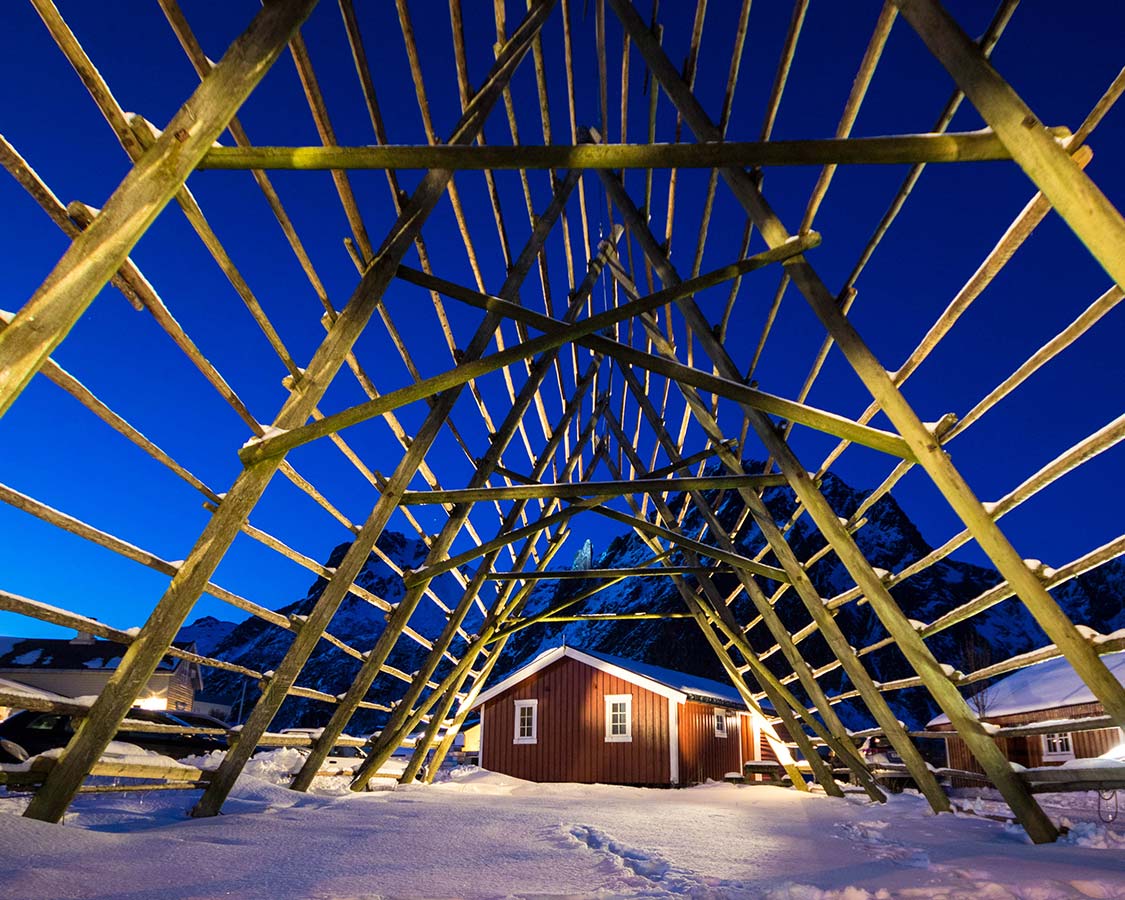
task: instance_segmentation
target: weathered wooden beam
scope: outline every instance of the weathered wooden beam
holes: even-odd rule
[[[835,750],[856,773],[858,779],[873,800],[884,801],[885,796],[870,778],[865,761],[858,756],[845,727],[826,700],[803,658],[798,654],[789,659],[805,686],[814,711],[819,713]],[[755,673],[755,678],[775,705],[786,689],[782,681],[777,679],[777,690],[767,682],[776,678],[772,673],[762,675],[764,658],[755,653],[735,619],[728,603],[717,597],[715,586],[708,576],[698,579],[704,596],[711,603],[721,631],[733,635],[725,645],[712,634],[707,638],[717,652],[722,647],[722,657],[730,663],[729,650],[736,649]],[[649,421],[659,442],[673,459],[680,453],[675,442],[635,378],[626,377],[627,386],[637,398],[642,412]],[[704,518],[713,537],[731,551],[738,549],[713,510],[707,498],[698,493],[692,493],[689,500]],[[634,466],[640,461],[625,434],[623,427],[610,411],[604,416],[610,430],[621,444],[626,456]],[[735,570],[743,589],[758,608],[770,608],[763,591],[745,571]],[[660,497],[652,501],[660,517],[670,525],[679,521]],[[705,420],[709,414],[695,392],[684,391],[694,413]],[[674,582],[686,601],[688,596],[681,579]],[[779,640],[788,633],[778,621],[777,629]],[[714,431],[719,430],[716,422],[704,421],[704,426]],[[743,495],[753,498],[758,496],[752,491],[741,491]],[[725,454],[723,463],[731,465],[730,454]],[[690,608],[696,602],[703,604],[701,598],[688,603]]]
[[[493,551],[501,549],[525,538],[534,536],[548,528],[566,521],[586,508],[580,503],[521,528],[508,530],[472,549],[443,560],[427,563],[424,567],[404,573],[403,582],[407,589],[412,589],[423,583],[427,583],[441,574],[488,555]],[[597,501],[583,501],[589,505]]]
[[[350,788],[354,791],[363,790],[367,782],[389,758],[398,744],[420,724],[427,711],[442,700],[449,688],[467,672],[476,649],[482,648],[485,637],[504,615],[503,607],[514,587],[513,582],[500,596],[487,616],[476,641],[463,653],[462,666],[455,666],[447,675],[441,686],[420,702],[423,686],[418,680],[410,687],[401,699],[353,780]],[[591,439],[605,403],[604,399],[599,402],[586,424],[564,468],[565,475],[569,476],[581,460],[584,449]],[[497,551],[485,557],[469,585],[450,622],[455,621],[454,616],[463,617],[468,604],[484,585],[484,576],[489,571],[496,557]],[[540,453],[533,467],[533,474],[541,475],[546,469],[561,443],[566,427],[556,428],[546,448]],[[522,511],[523,500],[505,515],[500,525],[501,536],[512,528]],[[529,540],[515,560],[518,568],[526,565],[535,542]],[[428,675],[434,672],[439,662],[431,654],[418,673]],[[564,414],[567,424],[576,412],[581,393],[577,392]],[[530,595],[531,585],[525,585],[510,603],[517,607]],[[540,523],[550,517],[557,504],[553,502],[546,507]],[[569,533],[564,527],[554,540],[560,541]],[[553,543],[548,551],[551,555],[558,550],[559,544]],[[448,639],[448,625],[437,643]],[[512,411],[522,417],[525,408]],[[600,455],[600,450],[595,452],[595,464]],[[488,470],[482,470],[482,475],[487,478]],[[596,362],[591,368],[591,381]]]
[[[315,773],[330,750],[335,736],[343,732],[394,646],[400,630],[404,629],[423,593],[429,588],[430,579],[423,579],[412,587],[408,586],[404,597],[345,694],[317,744],[293,782],[294,790],[307,790]],[[470,488],[487,483],[539,390],[555,358],[548,352],[531,367],[528,378],[471,477]],[[578,173],[567,173],[543,215],[539,217],[527,244],[510,270],[500,293],[515,297],[578,181]],[[415,688],[420,692],[426,681],[441,662],[443,653],[460,630],[460,626],[484,582],[475,577],[468,584],[460,601],[448,614],[448,620],[420,671],[426,672],[408,690],[408,697]],[[549,438],[535,473],[541,477],[592,384],[601,361],[595,359],[578,383],[554,434]],[[445,558],[459,531],[468,523],[470,505],[455,506],[427,553],[426,566]],[[464,356],[469,359],[481,354],[501,322],[492,314],[486,317]],[[367,782],[385,760],[372,761],[376,748],[356,772],[355,780]],[[448,406],[435,405],[430,417],[448,414],[460,388],[443,395],[452,398]],[[512,528],[524,511],[519,502],[504,524]],[[576,315],[585,298],[578,294],[566,315]],[[402,711],[396,709],[384,730],[388,731]],[[491,565],[491,558],[486,556],[486,568]]]
[[[936,811],[948,809],[948,801],[919,754],[833,618],[825,609],[816,590],[758,495],[751,491],[741,491],[740,495],[778,560],[788,573],[799,596],[825,637],[830,648],[845,668],[875,720],[883,725],[892,742],[916,778],[916,782]],[[784,625],[757,583],[742,572],[737,572],[742,586],[777,642],[811,700],[844,752],[854,754],[854,749],[843,724],[833,710],[829,700],[795,645],[796,639]],[[676,447],[658,412],[648,400],[636,378],[627,371],[623,373],[626,383],[665,451],[674,456]],[[730,549],[734,549],[733,541],[703,495],[691,494],[693,503],[704,517],[714,538]],[[721,433],[712,414],[698,394],[681,386],[682,392],[696,418],[713,439]],[[626,217],[650,252],[656,253],[655,243],[634,212],[626,194],[617,195],[618,183],[615,179],[609,190],[616,202],[627,210]],[[628,454],[633,453],[619,423],[607,412],[606,422]],[[742,461],[732,453],[722,453],[724,466],[734,472],[742,471]],[[666,262],[654,256],[663,277],[674,280],[677,275]],[[660,352],[672,352],[655,329],[650,334]],[[784,448],[783,438],[771,429],[766,435]],[[729,360],[722,360],[722,365],[729,370]],[[745,635],[745,629],[735,629]]]
[[[858,584],[863,588],[872,606],[940,706],[962,734],[970,748],[1002,793],[1031,837],[1036,842],[1053,841],[1058,831],[1020,782],[1006,760],[907,619],[787,445],[768,424],[750,420],[790,480],[791,485]],[[654,75],[695,134],[709,140],[718,131],[659,44],[652,38],[630,0],[608,0]],[[929,458],[921,464],[930,472],[936,466],[953,469],[933,435],[921,423],[892,385],[886,372],[863,346],[867,358],[862,369],[849,357],[868,387],[885,382],[898,401],[883,406],[895,426],[910,432],[912,452]],[[845,349],[840,333],[854,331],[815,272],[804,260],[790,264],[788,272],[846,353],[855,349],[858,336]],[[745,170],[727,168],[720,173],[770,245],[785,239],[788,233]],[[721,346],[707,348],[715,362],[727,364]],[[962,493],[979,506],[963,482]],[[1031,574],[1017,557],[1016,561],[1026,577]]]
[[[627,576],[618,576],[590,587],[566,599],[562,603],[516,621],[505,619],[490,630],[486,643],[495,642],[503,642],[513,633],[554,615],[559,614],[585,600],[621,582]],[[671,555],[672,550],[657,554],[645,564],[653,565]]]
[[[599,144],[448,147],[439,145],[303,146],[213,147],[196,167],[200,169],[306,170],[405,169],[442,168],[456,170],[720,168],[724,167],[803,166],[865,164],[902,164],[1009,160],[1013,157],[1000,139],[989,130],[968,133],[918,134],[859,138],[677,144]],[[1052,139],[1066,138],[1070,131],[1055,128]]]
[[[429,783],[451,748],[454,740],[495,666],[500,659],[512,629],[500,631],[502,626],[520,613],[531,594],[533,584],[527,584],[510,602],[496,605],[477,638],[466,651],[465,657],[472,660],[463,672],[448,678],[423,740],[419,744],[410,768],[420,766],[428,749],[435,741],[438,727],[446,722],[454,703],[459,703],[458,709],[436,749],[424,779]],[[595,453],[595,459],[583,477],[588,479],[592,476],[599,461],[606,457],[604,441]],[[461,694],[464,684],[471,675],[474,681],[469,689]],[[607,582],[583,594],[591,594],[608,586]],[[547,564],[541,563],[536,569],[545,570]],[[663,553],[650,563],[664,557]],[[581,596],[571,602],[580,602]],[[473,668],[479,664],[479,671]]]
[[[683,458],[678,462],[644,474],[646,479],[663,478],[693,466],[698,463],[714,457],[720,452],[719,448],[712,447]],[[495,466],[495,472],[521,484],[528,485],[539,484],[535,480],[524,474],[514,471],[503,466]],[[737,449],[737,441],[731,440],[723,442],[722,447],[729,450]]]
[[[731,552],[687,537],[677,531],[654,524],[644,519],[601,506],[590,508],[598,514],[622,523],[651,535],[662,537],[699,555],[709,557],[735,568],[765,577],[778,582],[786,582],[791,579],[785,570],[753,561],[737,553]]]
[[[400,779],[400,783],[408,783],[417,777],[433,744],[454,703],[461,702],[463,706],[468,697],[462,692],[466,680],[473,677],[473,689],[468,692],[470,696],[475,696],[500,657],[500,648],[494,648],[479,671],[473,669],[486,649],[485,636],[482,632],[466,649],[464,656],[470,662],[460,672],[450,673],[430,696],[424,705],[429,711],[430,719],[422,736],[416,741],[413,755]],[[526,585],[512,598],[510,592],[503,592],[493,605],[486,629],[493,623],[506,620],[505,611],[520,608],[531,594],[532,586]],[[547,568],[569,534],[565,527],[555,534],[536,568],[541,571]],[[429,771],[425,780],[432,780],[433,771]]]
[[[762,532],[768,546],[788,574],[798,594],[835,655],[839,659],[877,722],[882,726],[935,811],[948,810],[948,800],[919,753],[822,602],[819,594],[759,495],[752,491],[739,491],[749,513]],[[679,282],[679,276],[617,176],[602,172],[598,176],[664,284]],[[821,515],[838,529],[839,521],[827,506],[809,475],[801,467],[778,430],[757,409],[743,405],[747,426],[752,425],[770,453],[782,461],[782,468],[799,498],[806,489],[822,501]],[[778,620],[764,611],[771,606],[753,579],[740,577],[744,588],[762,616],[809,693],[826,710],[831,706],[795,646],[798,637],[791,637]],[[697,306],[685,299],[679,306],[720,373],[736,377],[737,369],[717,337],[708,329]],[[676,451],[660,413],[656,412],[634,375],[623,369],[622,374],[652,428],[670,454]],[[719,441],[723,436],[711,410],[699,395],[680,384],[680,388],[694,416],[712,441]],[[653,323],[646,333],[661,354],[673,355],[673,347]],[[719,542],[726,533],[721,523],[707,515],[707,501],[692,495]],[[721,453],[722,463],[733,473],[742,473],[742,461],[732,453]],[[827,722],[838,736],[847,735],[837,717],[828,711]],[[870,571],[870,567],[857,548],[851,558],[856,565]],[[840,741],[845,753],[851,753],[849,741]],[[605,417],[612,430],[613,418]]]
[[[731,613],[708,578],[700,579],[700,587],[714,606],[709,610],[682,578],[672,575],[673,583],[731,681],[750,710],[763,716],[763,711],[752,694],[745,676],[723,646],[712,625],[721,625],[714,617],[721,614],[729,618]],[[815,778],[829,795],[844,796],[826,765],[815,752],[797,717],[802,709],[795,699],[757,659],[751,649],[746,659],[750,666],[748,671],[766,693],[777,715],[810,764]],[[634,531],[652,551],[662,551],[661,543],[650,533],[634,524]],[[794,763],[784,764],[797,789],[807,790],[804,779]],[[806,709],[802,718],[827,741],[834,741]],[[660,497],[653,499],[658,512],[672,525],[677,520]],[[697,562],[692,550],[684,551],[689,562]],[[640,508],[633,499],[628,500],[636,512]],[[632,517],[637,524],[645,521],[639,517]]]
[[[892,0],[934,56],[947,70],[1024,171],[1112,278],[1125,287],[1125,219],[1069,154],[1064,143],[1059,143],[991,64],[980,48],[959,26],[937,0]]]
[[[480,671],[474,671],[472,662],[460,671],[452,670],[440,686],[408,716],[404,717],[394,740],[418,726],[425,714],[430,711],[430,720],[423,736],[418,742],[411,760],[400,778],[400,783],[407,783],[417,776],[428,752],[455,702],[461,702],[461,712],[467,712],[467,706],[482,687],[500,656],[505,639],[490,650],[485,649],[490,637],[501,624],[520,611],[531,595],[534,585],[526,584],[512,597],[511,586],[501,592],[488,615],[479,634],[466,650],[464,657],[468,660],[478,661],[483,653],[488,656]],[[607,402],[604,398],[597,406],[578,439],[575,450],[565,463],[563,475],[569,477],[582,459],[582,448],[593,438],[594,429]],[[537,566],[536,570],[547,570],[551,558],[569,533],[564,528],[558,532]],[[591,478],[605,455],[605,442],[599,444],[582,478]],[[524,548],[516,562],[519,567],[526,565],[530,545]],[[474,679],[473,686],[465,695],[461,694],[464,683],[470,676]],[[558,501],[553,501],[545,508],[548,513],[554,509]]]
[[[72,239],[78,236],[81,229],[68,215],[66,207],[42,180],[36,172],[3,135],[0,135],[0,163],[40,206],[66,235]],[[113,275],[110,281],[138,311],[145,308],[140,296],[130,281],[129,275],[135,271],[132,261],[127,258],[121,270]]]
[[[507,581],[512,580],[579,580],[611,578],[618,580],[628,577],[655,577],[671,575],[721,574],[725,570],[702,566],[663,566],[658,568],[630,567],[599,569],[571,569],[546,572],[507,572],[491,573],[486,576],[487,580]]]
[[[466,652],[465,657],[474,659],[457,679],[450,679],[440,706],[434,715],[434,721],[445,722],[454,703],[458,703],[458,709],[440,742],[436,747],[424,780],[430,782],[451,748],[456,735],[464,723],[480,693],[484,689],[493,670],[503,656],[503,650],[512,632],[542,619],[544,614],[516,620],[531,592],[528,584],[523,597],[518,596],[486,624],[477,640]],[[601,584],[562,606],[570,606],[616,582]],[[474,682],[466,692],[460,693],[471,674]],[[434,735],[427,729],[426,744],[432,744]],[[659,554],[651,562],[664,558],[667,554]],[[474,668],[483,660],[483,665],[474,673]]]
[[[747,386],[735,378],[712,374],[632,347],[599,334],[589,334],[575,340],[581,345],[624,363],[656,373],[675,381],[734,401],[833,435],[847,438],[853,442],[900,458],[913,459],[912,452],[903,439],[897,435],[857,423],[842,416],[782,398]],[[507,303],[404,266],[400,268],[399,277],[416,284],[438,290],[446,296],[479,308],[499,312],[509,318],[549,333],[560,334],[563,326],[559,321],[515,304]],[[279,443],[290,438],[288,434],[269,439]]]
[[[93,301],[94,297],[124,264],[133,246],[179,189],[202,156],[226,128],[227,123],[275,61],[289,39],[316,4],[316,0],[299,0],[285,4],[273,4],[262,10],[170,122],[156,144],[137,161],[90,227],[78,235],[50,274],[0,337],[0,417],[7,409]]]
[[[544,336],[524,341],[480,359],[467,359],[455,368],[303,426],[252,443],[239,452],[244,464],[251,465],[361,422],[375,418],[409,403],[426,400],[436,394],[465,384],[482,376],[580,339],[612,325],[665,306],[688,292],[693,293],[770,264],[786,260],[819,243],[819,236],[814,234],[797,238],[789,245],[756,255],[702,276],[688,284],[671,288],[571,324],[545,317],[552,325]],[[485,307],[491,315],[502,315],[498,310],[519,305],[507,300],[479,294],[487,300]],[[418,276],[436,283],[436,279],[418,272],[413,280],[419,284]]]
[[[451,503],[469,503],[519,499],[567,499],[587,497],[612,497],[626,494],[655,493],[696,490],[728,489],[742,487],[757,489],[787,485],[783,475],[734,476],[721,476],[570,483],[566,484],[559,483],[435,491],[407,491],[400,504],[406,506]]]
[[[67,747],[60,762],[24,814],[57,822],[92,764],[99,757],[168,646],[282,461],[280,457],[245,470],[238,478],[207,525],[132,646],[98,698],[91,713]],[[272,425],[280,429],[291,428],[307,420],[362,332],[419,229],[444,192],[452,173],[438,170],[424,177],[343,311],[314,355]],[[529,25],[501,50],[491,76],[454,130],[451,141],[471,141],[496,99],[502,81],[510,76],[552,4],[546,0],[529,14]],[[224,760],[227,770],[216,774],[210,796],[205,795],[198,810],[204,815],[216,812],[241,767],[237,746]],[[272,22],[283,8],[291,16],[295,7],[272,3],[260,14]],[[288,32],[270,35],[276,42],[274,57],[298,23]],[[305,632],[318,640],[322,629],[314,625]],[[212,82],[222,67],[222,62],[203,83]],[[396,488],[405,491],[413,471]]]
[[[634,613],[609,613],[563,616],[551,616],[538,621],[551,623],[589,621],[628,621],[694,618],[691,613],[680,613],[672,612],[656,613],[636,612]],[[521,619],[509,620],[518,625]]]
[[[383,489],[383,493],[315,605],[242,730],[253,739],[267,729],[283,702],[282,686],[296,678],[314,648],[317,634],[327,626],[368,558],[369,553],[397,507],[400,496],[414,477],[459,397],[462,385],[435,398],[428,416],[413,438],[411,445]],[[523,24],[502,51],[487,88],[481,90],[488,99],[485,110],[491,106],[553,6],[553,0],[546,0],[531,8]],[[196,817],[216,815],[251,754],[237,745],[223,760],[210,787],[191,813]],[[519,286],[576,179],[567,178],[529,241],[528,248],[506,278],[505,289],[513,291]],[[422,585],[408,604],[404,601],[381,635],[394,643],[427,587]],[[465,351],[466,359],[478,358],[491,341],[497,322],[487,316]],[[318,771],[334,737],[325,729],[298,776]],[[347,693],[338,699],[337,713],[332,720],[341,730],[355,710],[366,706],[362,697]],[[365,658],[363,666],[381,671],[387,655],[372,652]],[[483,115],[476,116],[478,127],[463,136],[469,141],[483,123]],[[445,648],[435,645],[430,655],[444,656]],[[456,634],[461,622],[450,620],[450,628]],[[448,184],[449,171],[442,171],[443,187]],[[381,249],[372,268],[385,258]],[[413,229],[407,238],[412,244],[417,232]],[[420,677],[421,686],[428,682],[428,674]]]
[[[111,197],[101,215],[75,240],[49,278],[0,338],[0,410],[6,409],[81,315],[101,287],[124,262],[132,246],[180,186],[206,148],[219,136],[231,116],[268,69],[315,2],[267,5],[174,119],[161,139],[146,153]],[[57,822],[156,667],[252,505],[277,467],[273,465],[251,497],[238,491],[223,505],[232,511],[228,540],[220,540],[210,554],[202,546],[177,572],[170,587],[68,745],[59,762],[27,808],[26,816]],[[205,546],[215,529],[208,527],[200,540]]]

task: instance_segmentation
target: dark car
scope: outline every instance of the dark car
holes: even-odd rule
[[[141,731],[129,728],[129,720],[189,728],[222,727],[222,723],[204,725],[198,721],[189,722],[168,711],[131,709],[115,739],[176,759],[228,748],[224,736],[190,733]],[[0,723],[0,762],[20,762],[22,754],[34,756],[49,750],[66,746],[74,733],[73,717],[65,714],[28,711],[22,711]]]
[[[881,735],[868,737],[859,750],[870,767],[874,767],[903,764],[902,758],[893,747],[889,739]]]

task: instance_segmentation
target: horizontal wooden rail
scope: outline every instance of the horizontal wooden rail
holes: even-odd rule
[[[650,613],[641,612],[637,613],[626,613],[616,614],[612,613],[550,616],[537,621],[552,623],[572,622],[625,621],[675,619],[691,619],[695,617],[690,613]],[[514,624],[519,624],[522,620],[517,619],[508,621]]]
[[[212,147],[196,168],[200,169],[309,170],[394,169],[508,170],[531,169],[643,169],[939,163],[1011,160],[1011,154],[990,128],[978,132],[880,136],[867,138],[661,144],[592,144],[536,146],[473,146],[421,145]],[[1066,138],[1070,130],[1061,127],[1052,131],[1057,138]]]
[[[464,362],[447,371],[302,426],[251,441],[238,454],[246,466],[285,454],[290,450],[412,403],[428,401],[437,394],[459,387],[478,378],[591,335],[597,331],[666,306],[684,297],[725,282],[772,263],[783,262],[819,245],[821,236],[814,232],[792,239],[779,247],[738,261],[725,267],[571,324],[547,318],[551,324],[542,336],[521,342],[492,354]],[[508,306],[520,307],[501,298],[481,295],[485,298],[484,309],[506,316]],[[398,275],[403,277],[400,265]]]
[[[564,499],[588,497],[608,497],[642,493],[660,493],[681,491],[748,488],[757,490],[769,487],[785,486],[787,483],[782,475],[727,476],[694,477],[675,479],[646,479],[615,481],[522,485],[502,487],[431,491],[409,491],[404,493],[400,505],[420,505],[522,499]]]
[[[503,572],[491,573],[485,577],[489,580],[579,580],[603,578],[644,577],[655,577],[691,574],[695,575],[708,574],[718,574],[721,570],[704,566],[668,566],[659,568],[643,567],[629,567],[598,569],[576,569],[540,572]]]
[[[626,364],[652,372],[697,389],[806,426],[903,459],[914,460],[913,453],[899,435],[857,423],[845,417],[767,393],[734,381],[641,350],[599,334],[571,338],[574,342]],[[399,266],[398,277],[420,286],[438,291],[448,297],[478,308],[500,313],[514,321],[557,336],[567,327],[564,323],[524,307],[483,294],[404,266]],[[256,446],[260,449],[269,443],[293,442],[291,433],[272,438]],[[243,450],[244,463],[252,458]],[[304,427],[311,430],[319,423]]]
[[[783,569],[759,563],[735,553],[688,538],[676,531],[656,525],[643,519],[602,506],[591,507],[593,512],[622,523],[650,535],[661,537],[679,546],[700,555],[726,563],[734,568],[760,575],[778,582],[786,582],[790,580],[789,576]]]

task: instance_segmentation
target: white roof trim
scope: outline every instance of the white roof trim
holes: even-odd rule
[[[471,708],[474,709],[491,699],[495,698],[526,678],[565,657],[570,658],[669,699],[677,703],[687,702],[688,695],[623,667],[612,664],[569,647],[556,647],[541,654],[529,663],[518,669],[503,680],[479,695]]]

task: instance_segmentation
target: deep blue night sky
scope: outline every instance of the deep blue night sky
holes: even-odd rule
[[[208,517],[197,494],[39,376],[0,422],[0,481],[171,561],[185,557]],[[851,319],[888,370],[897,368],[1035,191],[1011,162],[930,167],[860,280]],[[225,491],[240,469],[235,451],[250,435],[241,421],[151,320],[107,286],[54,357],[108,404],[216,490]],[[1052,213],[904,389],[924,421],[966,410],[1110,286],[1110,279]],[[8,90],[0,100],[0,129],[61,199],[101,206],[128,170],[127,157],[30,4],[8,4],[0,34],[0,60]],[[1120,308],[949,448],[981,499],[996,500],[1060,452],[1120,415],[1125,311]],[[176,317],[263,423],[271,421],[284,400],[283,368],[228,282],[172,202],[132,255]],[[1075,128],[1121,69],[1125,11],[1111,0],[1074,5],[1024,0],[994,54],[993,62],[1044,122]],[[4,589],[125,627],[142,624],[168,579],[10,508],[0,505],[0,570]],[[306,363],[323,337],[320,305],[249,172],[199,172],[188,181],[204,211],[300,366]],[[157,6],[135,2],[58,5],[124,108],[163,126],[197,84],[197,78]],[[773,136],[786,139],[832,137],[881,3],[812,4]],[[1020,553],[1058,566],[1121,534],[1122,448],[1114,448],[1002,521]],[[953,87],[905,21],[898,20],[853,132],[857,136],[929,131]],[[907,171],[898,167],[840,169],[814,224],[825,240],[809,257],[831,289],[840,288]],[[336,308],[342,308],[358,279],[341,241],[350,231],[328,172],[271,174]],[[18,185],[0,176],[0,244],[5,274],[4,310],[18,310],[63,254],[67,239]],[[421,144],[425,138],[393,3],[356,2],[390,141]],[[303,30],[341,145],[374,142],[336,3],[323,2]],[[792,4],[759,0],[753,6],[728,138],[757,140]],[[285,54],[239,114],[254,143],[287,145],[319,143],[291,58]],[[763,390],[793,398],[799,391],[824,333],[799,295],[788,292],[756,376]],[[279,476],[250,521],[321,561],[349,532]],[[447,3],[410,4],[435,127],[445,137],[460,115]],[[268,607],[301,597],[313,575],[241,536],[214,581]],[[353,521],[362,523],[378,496],[333,447],[319,444],[292,453],[292,463]],[[385,301],[424,376],[451,367],[428,293],[396,282]],[[739,3],[712,3],[703,32],[696,91],[714,118],[721,108]],[[578,124],[601,124],[593,3],[571,0]],[[497,292],[505,277],[500,245],[480,172],[457,176],[487,291]],[[727,344],[741,367],[749,363],[780,274],[771,269],[744,280]],[[1118,209],[1125,206],[1125,107],[1118,107],[1093,133],[1090,174]],[[183,12],[215,60],[254,16],[256,2],[185,2]],[[682,275],[691,272],[708,172],[679,172],[671,254]],[[943,542],[960,527],[928,479],[916,470],[894,492],[932,545]],[[436,275],[471,286],[474,278],[446,198],[424,228]],[[808,402],[854,418],[870,398],[835,350]],[[562,11],[557,7],[543,32],[554,141],[570,141],[562,52]],[[701,269],[714,269],[737,258],[744,216],[721,183]],[[818,169],[768,170],[763,190],[790,230],[796,232]],[[372,241],[377,246],[395,219],[383,172],[355,172],[350,176]],[[377,321],[356,352],[381,391],[403,386],[410,377]],[[491,5],[465,1],[466,40],[474,86],[484,79],[496,37]],[[372,468],[389,475],[402,452],[384,424],[372,421],[344,433]],[[526,144],[543,140],[530,54],[512,82],[519,127]],[[621,29],[607,10],[609,139],[620,140]],[[875,487],[891,469],[890,460],[853,447],[833,469],[858,488]],[[695,4],[661,3],[665,48],[677,66],[687,53]],[[517,174],[496,175],[514,253],[530,229]],[[464,485],[470,466],[446,431],[427,457],[446,487]],[[641,94],[643,62],[633,50],[627,141],[646,140],[648,98]],[[594,241],[611,228],[601,187],[592,172],[583,179]],[[568,562],[586,535],[601,549],[619,529],[587,515],[558,560]],[[798,428],[792,442],[808,469],[815,469],[836,441]],[[479,455],[486,431],[466,390],[453,417]],[[984,32],[994,5],[967,1],[947,5],[970,34]],[[568,290],[561,237],[549,243],[551,290],[558,310]],[[320,404],[331,412],[365,399],[346,371]],[[668,173],[655,173],[652,230],[664,237]],[[500,374],[480,382],[495,422],[508,410]],[[462,347],[481,315],[450,302],[447,309]],[[0,633],[48,634],[55,628],[0,614]],[[502,103],[485,127],[490,144],[512,141]],[[657,140],[672,140],[675,113],[663,95],[658,110]],[[567,208],[581,277],[584,266],[576,193]],[[717,320],[728,293],[723,286],[698,298],[708,317]],[[547,175],[529,176],[536,212],[549,202]],[[966,102],[950,130],[979,129],[982,120]],[[531,469],[518,436],[504,460],[513,470]],[[243,616],[205,597],[191,615]],[[534,270],[522,295],[525,304],[542,309],[542,293]],[[473,519],[485,539],[495,532],[495,514],[485,509]],[[399,411],[406,428],[417,427],[426,411],[419,405]],[[559,392],[547,381],[547,419],[560,416]],[[630,171],[625,182],[639,202],[645,175]],[[436,533],[444,516],[420,510],[422,525]],[[527,429],[534,448],[544,440],[534,411]],[[740,423],[725,405],[719,420],[734,435]],[[509,33],[522,17],[522,3],[508,3]],[[678,431],[682,406],[673,399],[668,419]],[[402,172],[402,187],[411,190],[421,173]],[[698,450],[702,438],[693,425],[687,446]],[[611,299],[599,284],[594,311]],[[972,544],[957,557],[981,562]],[[765,456],[752,442],[745,455]]]

